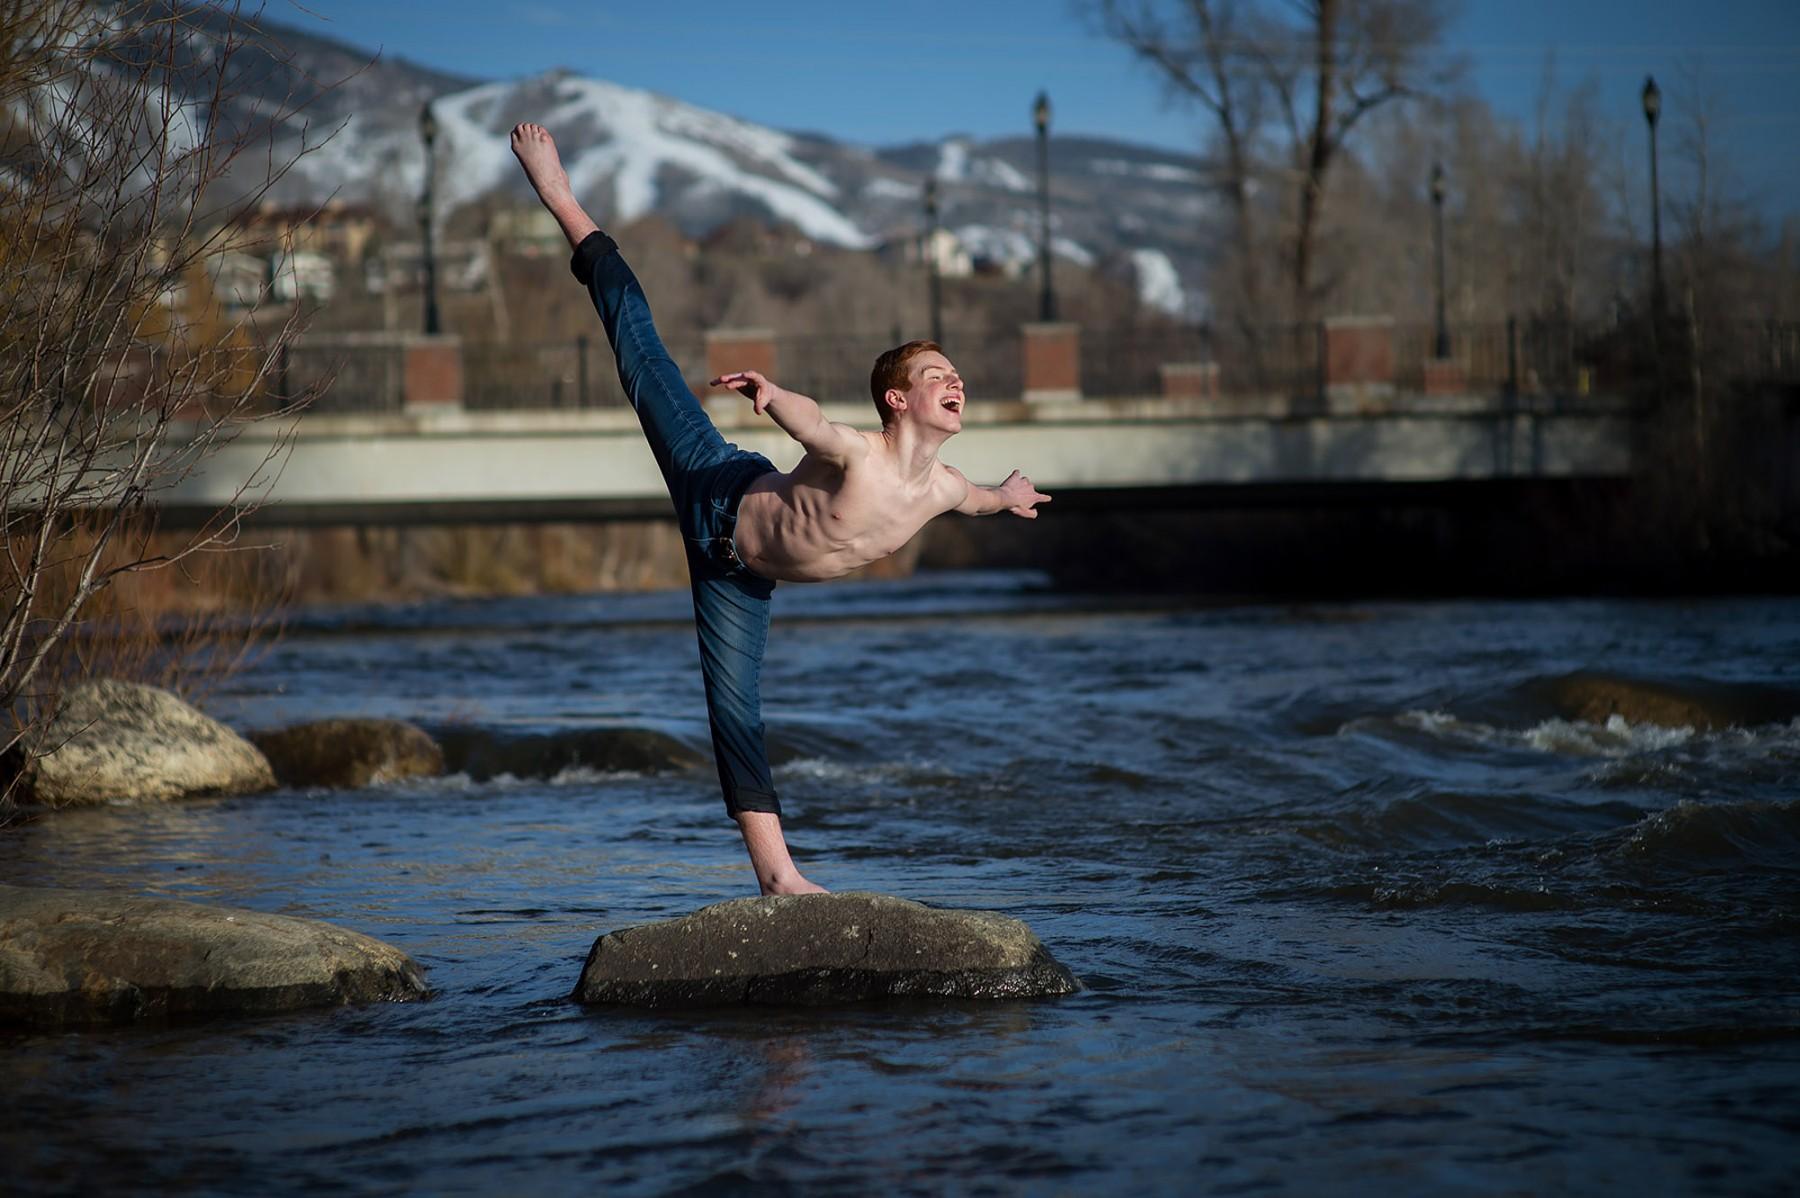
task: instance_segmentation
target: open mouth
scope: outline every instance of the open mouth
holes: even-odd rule
[[[959,399],[946,399],[943,406],[950,411],[960,413],[963,406],[963,401]]]

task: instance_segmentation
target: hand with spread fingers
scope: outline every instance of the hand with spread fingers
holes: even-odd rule
[[[782,390],[758,371],[748,370],[727,373],[711,380],[711,386],[733,389],[752,400],[754,412],[759,415],[764,413],[770,403]]]
[[[1030,479],[1015,469],[995,490],[1006,505],[1006,510],[1017,516],[1033,519],[1037,518],[1036,504],[1050,501],[1051,497],[1036,490]]]

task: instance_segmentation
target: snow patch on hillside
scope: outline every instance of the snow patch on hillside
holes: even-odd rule
[[[1175,267],[1166,254],[1156,249],[1140,248],[1131,251],[1130,256],[1136,275],[1138,296],[1141,302],[1173,315],[1185,315],[1187,307],[1187,297]]]
[[[954,232],[971,257],[1009,265],[1028,265],[1035,262],[1039,254],[1038,243],[1035,237],[1014,229],[1000,229],[984,225],[971,224],[959,227]],[[1068,238],[1052,237],[1051,246],[1054,256],[1085,266],[1092,266],[1096,256],[1084,246]]]
[[[1089,168],[1098,174],[1132,177],[1158,182],[1196,184],[1204,182],[1203,176],[1199,172],[1167,163],[1135,163],[1120,159],[1091,159]]]
[[[1053,255],[1070,260],[1085,267],[1091,267],[1095,260],[1094,255],[1082,245],[1065,237],[1051,237],[1051,247]]]
[[[792,156],[793,141],[787,135],[649,93],[601,81],[565,75],[554,82],[555,104],[534,118],[549,129],[591,127],[604,131],[605,141],[565,156],[564,165],[577,196],[612,195],[611,219],[627,221],[652,212],[659,200],[659,176],[671,167],[693,178],[694,185],[746,195],[814,239],[854,248],[867,248],[872,239],[831,203],[838,190],[831,181]],[[432,105],[440,126],[442,160],[455,166],[443,172],[438,184],[446,211],[508,183],[518,172],[500,110],[517,84],[496,82],[438,98]],[[413,165],[407,187],[416,187],[423,177],[419,165]]]
[[[1013,192],[1028,192],[1032,190],[1031,181],[1010,164],[999,158],[974,156],[970,154],[971,144],[966,138],[949,138],[940,145],[938,161],[933,173],[940,182],[989,186]]]
[[[885,176],[877,176],[867,181],[862,189],[862,194],[868,198],[875,199],[912,200],[923,203],[923,193],[919,186]]]

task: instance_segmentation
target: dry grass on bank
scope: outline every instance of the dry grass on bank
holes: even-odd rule
[[[70,683],[92,678],[113,678],[166,688],[193,702],[202,701],[218,682],[238,671],[278,637],[291,588],[265,548],[246,546],[198,553],[168,566],[122,572],[88,601],[71,633],[50,649],[36,706]],[[76,588],[78,571],[94,544],[96,529],[77,524],[64,538],[39,583],[44,600],[39,610],[59,610]],[[184,545],[192,538],[180,533],[164,534],[129,528],[113,542],[100,562],[102,570],[123,560],[155,559],[167,546]]]
[[[686,585],[682,540],[671,523],[647,521],[601,525],[482,525],[439,527],[343,527],[283,531],[270,555],[281,569],[293,603],[408,601],[439,596],[473,596],[644,590]]]
[[[404,602],[441,596],[471,597],[622,592],[686,588],[688,577],[682,539],[672,520],[642,520],[584,524],[569,523],[396,527],[340,527],[280,531],[267,551],[270,568],[278,572],[287,601],[295,604]],[[912,571],[918,553],[911,549],[869,569],[870,577],[902,576]]]

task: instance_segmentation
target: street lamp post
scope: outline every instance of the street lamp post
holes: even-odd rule
[[[433,236],[433,188],[435,173],[435,143],[438,127],[431,105],[428,101],[421,110],[419,125],[424,147],[424,181],[418,204],[418,215],[422,237],[424,288],[423,332],[427,335],[437,335],[442,331],[437,299],[436,270]]]
[[[1048,133],[1051,114],[1050,103],[1046,92],[1040,91],[1033,105],[1033,118],[1037,135],[1040,212],[1040,320],[1047,322],[1056,320],[1056,306],[1051,274],[1050,220],[1048,168]]]
[[[1443,222],[1443,207],[1445,195],[1445,176],[1441,163],[1434,163],[1430,183],[1431,195],[1434,213],[1435,273],[1435,307],[1436,323],[1434,356],[1439,360],[1450,357],[1450,345],[1446,317],[1445,254]]]
[[[1652,297],[1653,315],[1659,320],[1664,311],[1665,299],[1660,228],[1660,197],[1656,130],[1661,106],[1660,92],[1652,76],[1647,76],[1641,95],[1642,107],[1648,127],[1650,158],[1650,175],[1652,234]]]
[[[927,177],[924,189],[924,203],[927,220],[927,235],[924,249],[928,268],[930,325],[931,339],[935,342],[942,344],[941,305],[941,283],[937,241],[938,223],[938,207],[936,177]]]

